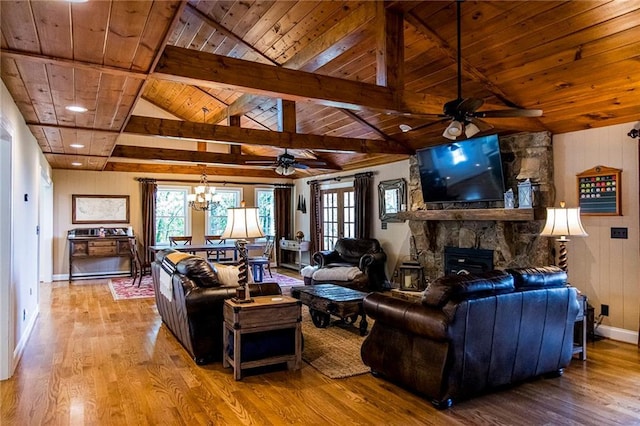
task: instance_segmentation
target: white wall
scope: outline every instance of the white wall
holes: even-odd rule
[[[379,240],[387,256],[386,270],[388,279],[393,281],[393,272],[402,262],[408,260],[410,252],[410,230],[407,222],[387,223],[387,229],[381,229],[381,222],[378,216],[378,185],[381,181],[404,178],[408,185],[409,177],[409,159],[368,169],[357,170],[357,172],[374,171],[372,193],[374,200],[371,227],[372,237]],[[294,231],[301,230],[305,233],[305,239],[309,240],[310,230],[310,201],[309,196],[310,192],[308,182],[314,180],[320,180],[354,174],[354,171],[339,173],[329,174],[306,179],[296,179],[293,199],[295,205],[299,193],[303,195],[307,204],[307,214],[296,211],[294,217]],[[331,185],[331,182],[326,182],[325,185]]]
[[[8,355],[0,357],[0,379],[6,379],[11,375],[18,361],[24,346],[37,317],[39,280],[38,271],[38,242],[37,229],[39,225],[40,205],[40,173],[50,174],[50,168],[41,152],[36,140],[30,132],[3,82],[0,86],[1,121],[8,124],[12,132],[11,177],[11,199],[3,199],[2,203],[11,203],[11,235],[6,235],[5,227],[0,228],[2,232],[0,239],[12,241],[9,256],[11,274],[0,282],[0,297],[4,302],[0,306],[0,326],[7,331],[2,333],[3,339],[1,345]],[[3,260],[3,268],[8,263]]]
[[[609,305],[609,316],[604,318],[599,334],[636,343],[640,311],[639,264],[639,188],[638,139],[632,139],[626,135],[633,128],[635,123],[625,124],[557,135],[553,136],[554,152],[554,169],[557,194],[556,205],[564,199],[569,207],[578,206],[576,174],[600,165],[622,169],[621,181],[622,187],[621,198],[622,216],[581,216],[582,224],[590,236],[583,238],[573,238],[567,245],[570,282],[588,296],[590,304],[595,307],[596,316],[600,314],[601,304]],[[610,239],[610,227],[628,227],[628,239]]]

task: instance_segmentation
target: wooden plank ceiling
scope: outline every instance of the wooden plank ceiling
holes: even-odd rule
[[[311,176],[335,170],[349,170],[397,161],[425,146],[449,142],[441,135],[448,121],[439,117],[444,103],[457,97],[456,2],[290,1],[95,1],[81,3],[58,1],[1,1],[1,76],[53,168],[183,173],[275,177],[273,162],[286,148],[302,165],[292,177]],[[482,98],[485,110],[516,108],[543,109],[541,118],[484,118],[486,132],[505,134],[523,131],[567,132],[640,120],[640,2],[602,1],[576,2],[465,1],[461,9],[462,98]],[[75,103],[88,108],[86,113],[73,113],[64,108]],[[398,125],[421,126],[432,123],[422,129],[402,134]]]

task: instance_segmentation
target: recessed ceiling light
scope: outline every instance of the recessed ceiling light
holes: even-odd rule
[[[88,111],[87,108],[77,105],[71,105],[66,107],[64,107],[68,110],[74,112],[78,112],[83,113]]]
[[[84,3],[90,1],[88,0],[67,0],[68,2],[73,3]]]
[[[82,144],[70,144],[70,147],[75,148],[84,148],[84,145]]]
[[[82,163],[80,162],[72,162],[71,165],[74,166],[82,166]]]
[[[401,131],[405,133],[413,129],[412,128],[412,127],[406,124],[400,124],[399,127]]]

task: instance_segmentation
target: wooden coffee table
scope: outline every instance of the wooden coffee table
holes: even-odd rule
[[[309,307],[310,315],[315,326],[319,328],[326,328],[329,324],[331,315],[336,316],[347,323],[354,324],[359,316],[361,317],[359,325],[360,336],[366,335],[368,326],[365,314],[363,308],[363,300],[367,293],[332,284],[320,284],[316,285],[292,287],[291,291],[291,295]]]

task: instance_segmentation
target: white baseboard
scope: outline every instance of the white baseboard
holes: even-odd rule
[[[39,315],[39,306],[36,306],[36,310],[32,316],[30,320],[26,325],[25,330],[17,344],[14,350],[11,368],[10,377],[12,376],[20,360],[29,338],[35,327],[36,321]]]
[[[79,274],[74,274],[74,281],[77,280],[96,279],[107,278],[130,277],[130,271],[128,270],[126,271],[118,271],[104,272],[104,275],[96,276],[95,273]],[[66,274],[55,274],[51,277],[53,281],[68,281],[70,275]]]
[[[633,344],[637,344],[639,335],[638,332],[619,328],[601,325],[596,328],[595,334],[614,340]]]

